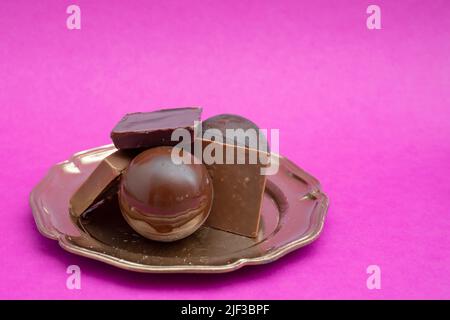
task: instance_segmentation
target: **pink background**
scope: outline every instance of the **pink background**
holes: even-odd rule
[[[450,97],[450,2],[445,0],[423,1],[375,1],[382,9],[382,30],[367,30],[366,23],[368,1],[118,1],[76,1],[82,12],[82,30],[66,29],[66,8],[72,1],[31,1],[1,0],[0,5],[0,95],[1,195],[0,298],[108,298],[147,299],[264,298],[270,299],[329,298],[450,298]],[[332,201],[322,236],[313,244],[269,265],[248,267],[229,274],[215,275],[168,275],[136,274],[66,253],[53,241],[43,238],[36,229],[28,202],[29,193],[52,165],[78,151],[109,143],[109,131],[124,113],[188,105],[203,105],[205,117],[224,112],[246,115],[264,128],[281,128],[281,152],[318,178]],[[82,290],[66,290],[66,266],[77,263],[82,269]],[[366,267],[372,264],[380,265],[382,273],[382,290],[368,290],[366,286]]]

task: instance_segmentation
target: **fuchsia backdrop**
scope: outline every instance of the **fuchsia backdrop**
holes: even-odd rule
[[[72,1],[32,1],[2,0],[0,4],[0,95],[1,195],[0,298],[128,298],[133,299],[214,298],[450,298],[450,98],[450,2],[445,0],[425,1],[374,1],[382,8],[382,30],[367,30],[366,23],[368,1],[85,1],[76,1],[82,11],[82,30],[66,29],[66,8]],[[28,202],[29,193],[51,165],[67,158],[74,152],[109,143],[109,131],[123,113],[187,105],[203,105],[205,117],[224,112],[241,114],[252,119],[263,128],[279,128],[281,132],[281,152],[318,178],[332,201],[322,237],[310,246],[295,252],[270,265],[250,267],[229,274],[215,275],[164,275],[134,274],[64,252],[55,242],[42,237],[35,228]],[[82,290],[66,290],[66,266],[77,263],[82,269]],[[382,273],[382,290],[368,290],[366,286],[366,267],[372,264],[380,265]]]

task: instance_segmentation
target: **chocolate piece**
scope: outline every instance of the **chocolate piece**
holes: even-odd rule
[[[189,107],[189,108],[166,109],[152,112],[138,113],[132,113],[125,115],[122,119],[114,128],[111,133],[111,137],[116,148],[120,149],[149,148],[159,146],[175,146],[179,141],[171,141],[171,133],[178,128],[184,128],[190,131],[193,138],[194,121],[199,121],[202,109],[200,108]]]
[[[125,170],[134,156],[133,152],[116,151],[101,161],[97,167],[80,187],[79,187],[70,200],[70,212],[73,217],[78,218],[91,206],[101,199],[103,194],[109,190],[111,185],[119,178],[123,170]]]
[[[212,183],[206,168],[203,164],[193,164],[193,154],[186,155],[192,158],[191,164],[175,164],[171,156],[173,148],[165,146],[146,150],[135,157],[122,177],[120,185],[119,198],[120,205],[124,218],[136,232],[149,239],[163,241],[173,241],[186,237],[196,231],[204,222],[208,216],[212,205],[213,190]]]
[[[214,191],[214,200],[210,215],[205,224],[208,226],[249,237],[256,237],[258,233],[260,214],[266,180],[266,176],[261,174],[262,164],[242,164],[236,164],[238,149],[242,149],[245,154],[245,158],[248,159],[250,149],[246,148],[233,146],[235,153],[235,160],[234,164],[205,164],[211,177]],[[209,145],[214,144],[218,147],[223,148],[223,154],[225,154],[227,145],[215,142],[203,140],[203,144],[204,148]]]
[[[215,228],[249,237],[257,237],[266,179],[266,175],[261,175],[261,168],[268,165],[260,161],[260,152],[267,156],[266,152],[250,148],[253,145],[245,135],[229,136],[226,129],[253,129],[259,132],[258,127],[252,122],[240,116],[228,115],[220,115],[202,122],[203,132],[209,129],[218,129],[224,136],[226,144],[202,138],[203,151],[207,148],[221,148],[223,156],[227,153],[226,148],[232,148],[234,153],[234,161],[228,165],[226,159],[221,163],[205,163],[213,182],[214,194],[214,200],[210,215],[205,224]],[[258,160],[253,163],[249,161],[251,152]],[[243,155],[244,164],[240,164],[237,159]],[[268,146],[256,145],[263,150]],[[266,145],[267,141],[262,140]],[[203,155],[205,160],[205,151]]]

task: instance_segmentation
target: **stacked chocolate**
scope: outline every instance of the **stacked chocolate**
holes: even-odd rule
[[[174,241],[188,236],[204,225],[249,237],[256,237],[258,232],[261,207],[266,180],[266,176],[260,173],[262,168],[268,165],[267,141],[260,136],[258,128],[254,123],[242,117],[234,115],[219,115],[201,122],[201,108],[177,108],[152,112],[127,114],[114,128],[111,133],[112,141],[118,150],[104,159],[70,199],[70,211],[75,220],[93,214],[98,206],[109,199],[119,201],[120,209],[125,220],[137,233],[151,240],[164,241]],[[256,136],[248,135],[249,129],[259,134]]]

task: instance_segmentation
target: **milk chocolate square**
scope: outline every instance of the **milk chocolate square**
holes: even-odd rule
[[[127,168],[129,164],[135,155],[135,152],[128,152],[119,150],[111,154],[101,161],[97,167],[73,195],[70,200],[70,212],[73,217],[78,218],[91,206],[101,199],[102,195],[110,189],[112,184],[115,184],[123,171]]]
[[[261,168],[268,166],[258,160],[256,163],[250,163],[250,154],[253,153],[258,157],[261,152],[247,147],[238,146],[202,139],[203,150],[208,146],[222,149],[222,153],[225,157],[227,147],[234,150],[234,158],[231,164],[226,164],[226,159],[221,163],[210,163],[203,162],[207,168],[212,180],[214,192],[213,203],[211,211],[205,225],[218,229],[250,237],[256,237],[259,229],[262,202],[263,200],[266,181],[266,176],[261,174]],[[241,158],[242,164],[237,163],[238,158]]]

